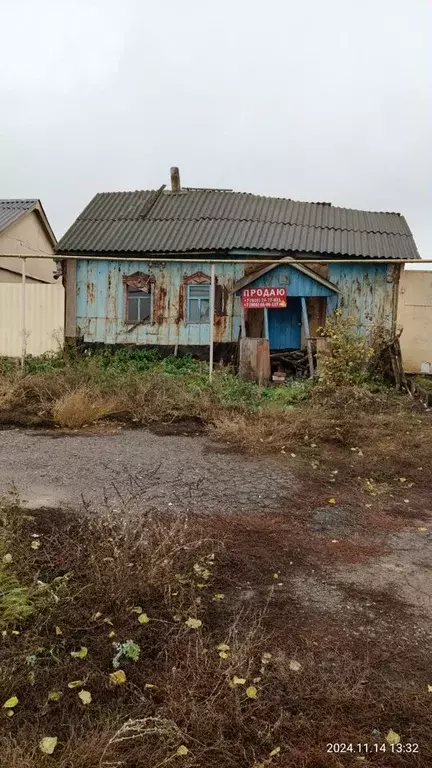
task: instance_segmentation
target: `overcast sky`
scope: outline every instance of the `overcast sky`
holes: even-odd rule
[[[1,4],[2,32],[0,50],[0,197],[40,197],[57,236],[61,236],[96,191],[155,188],[168,181],[170,165],[179,165],[184,186],[219,187],[309,201],[328,201],[338,206],[404,212],[423,257],[432,258],[432,200],[431,169],[432,103],[431,0],[120,0],[17,0]]]

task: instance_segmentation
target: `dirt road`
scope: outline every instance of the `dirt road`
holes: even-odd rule
[[[76,506],[82,504],[82,498],[96,506],[102,504],[105,496],[114,502],[140,489],[143,504],[169,505],[199,513],[254,512],[277,508],[278,502],[293,490],[294,477],[278,460],[270,459],[251,460],[225,451],[205,438],[180,435],[159,436],[143,430],[120,430],[110,434],[58,436],[54,433],[39,433],[9,430],[0,432],[0,492],[14,482],[24,503],[30,507]]]

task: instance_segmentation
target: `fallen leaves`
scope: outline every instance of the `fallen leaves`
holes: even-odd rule
[[[8,699],[7,699],[3,705],[4,710],[5,709],[13,709],[18,704],[19,700],[17,696],[13,696]]]
[[[82,689],[84,690],[79,691],[78,696],[83,704],[85,705],[89,705],[90,704],[92,700],[92,696],[90,692],[86,690]]]
[[[39,742],[39,748],[42,753],[49,755],[53,754],[54,751],[58,743],[58,737],[51,737],[47,736],[42,738]]]
[[[235,674],[231,680],[231,686],[243,685],[246,683],[246,679],[244,678],[239,677],[236,675]]]
[[[334,497],[331,497],[328,499],[328,503],[333,505],[336,504],[336,499]]]
[[[388,732],[385,737],[386,742],[390,745],[395,745],[399,743],[400,741],[400,735],[392,729],[390,728]]]
[[[190,617],[185,621],[185,625],[193,629],[197,629],[202,626],[202,622],[200,619],[192,618],[194,617]]]
[[[71,651],[70,656],[71,654],[71,657],[79,659],[83,659],[87,657],[88,652],[88,648],[84,646],[80,646],[82,647],[77,651]]]
[[[149,623],[150,621],[148,614],[143,612],[138,615],[138,622],[143,625]]]
[[[72,689],[80,687],[83,687],[84,683],[82,680],[75,680],[77,681],[72,681],[68,683],[68,688]]]
[[[189,751],[187,747],[185,745],[181,745],[177,748],[176,752],[176,756],[185,756],[187,755]]]
[[[302,667],[302,666],[297,660],[291,659],[289,662],[289,669],[292,671],[297,672],[301,671]]]
[[[251,686],[247,687],[245,692],[247,697],[253,699],[257,697],[257,692],[258,694],[257,688],[254,686]]]
[[[110,676],[110,682],[115,685],[120,685],[125,683],[126,681],[126,675],[124,671],[120,669],[114,672],[110,673],[109,678]]]
[[[58,690],[53,690],[49,692],[47,697],[48,701],[59,701],[62,697],[62,692]]]
[[[41,544],[41,542],[40,541],[36,539],[37,540],[32,541],[30,545],[33,550],[37,550],[40,548]]]

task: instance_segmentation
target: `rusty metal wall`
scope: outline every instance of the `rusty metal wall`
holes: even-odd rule
[[[88,260],[77,262],[76,274],[77,296],[76,300],[78,333],[87,343],[169,345],[189,346],[209,344],[209,324],[195,324],[187,322],[185,279],[198,272],[210,276],[210,264],[182,264],[170,262],[163,263],[141,262]],[[231,293],[234,282],[244,276],[244,265],[216,263],[216,280],[220,287],[221,307],[215,317],[214,338],[215,343],[237,341],[240,324],[240,299]],[[124,290],[123,277],[141,272],[154,277],[153,294],[153,322],[131,329],[125,322]]]
[[[370,264],[363,262],[356,264],[338,264],[332,263],[328,265],[328,279],[338,287],[341,292],[338,303],[338,308],[342,310],[343,314],[354,318],[357,324],[357,328],[360,333],[367,333],[373,325],[379,325],[390,329],[396,325],[397,297],[400,265]]]

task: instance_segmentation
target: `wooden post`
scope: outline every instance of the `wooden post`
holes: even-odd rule
[[[242,304],[241,307],[241,336],[242,338],[246,338],[246,329],[245,314],[245,310]]]
[[[309,324],[307,312],[307,308],[306,301],[305,297],[301,297],[302,314],[303,324],[306,341],[307,350],[310,373],[310,377],[313,378],[314,376],[314,367],[312,349],[310,334]]]

